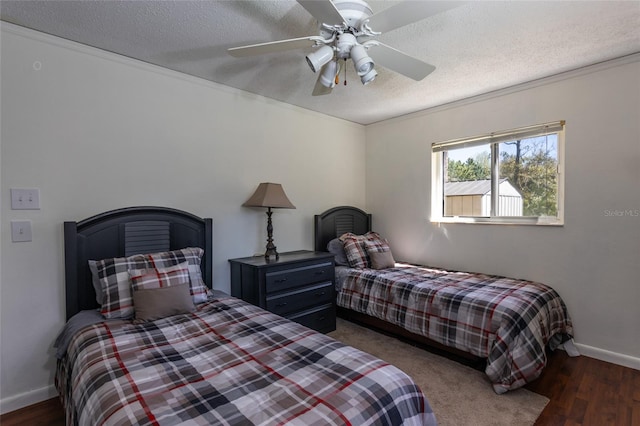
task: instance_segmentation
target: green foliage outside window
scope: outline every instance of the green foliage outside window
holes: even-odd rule
[[[557,216],[557,194],[558,190],[557,169],[558,165],[557,154],[557,140],[550,141],[545,137],[540,137],[509,142],[499,143],[500,156],[499,169],[500,178],[506,178],[521,192],[523,199],[523,216]],[[445,181],[452,182],[473,181],[491,179],[491,165],[489,152],[485,151],[463,161],[449,158],[447,162],[447,171]]]

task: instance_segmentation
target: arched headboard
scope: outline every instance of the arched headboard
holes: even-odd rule
[[[98,307],[87,260],[94,260],[181,249],[188,247],[201,247],[205,252],[201,264],[203,280],[208,287],[212,288],[212,266],[211,262],[212,244],[212,219],[203,219],[183,211],[169,208],[144,206],[146,207],[131,207],[108,211],[78,222],[64,222],[65,269],[66,311],[67,319],[82,310],[94,309]]]
[[[328,242],[347,232],[358,234],[364,234],[371,230],[372,220],[371,215],[356,207],[344,206],[340,206],[328,210],[318,215],[314,215],[314,250],[319,251],[327,251],[327,246]]]

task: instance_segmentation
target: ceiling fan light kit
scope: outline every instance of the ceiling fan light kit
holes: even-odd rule
[[[306,60],[311,69],[314,73],[318,72],[324,65],[331,61],[334,57],[334,52],[332,47],[325,45],[315,51],[306,56]]]
[[[359,76],[362,76],[370,72],[374,67],[374,63],[372,59],[368,56],[365,50],[364,46],[357,44],[351,48],[350,54],[356,71]]]
[[[455,2],[444,6],[437,2],[415,1],[409,0],[390,7],[375,14],[364,0],[296,0],[319,22],[319,35],[256,44],[228,49],[229,54],[239,57],[275,52],[304,47],[317,47],[316,50],[306,56],[306,60],[313,73],[320,72],[313,92],[313,96],[328,94],[335,85],[336,76],[340,70],[338,59],[353,60],[355,70],[364,86],[371,83],[379,73],[375,70],[376,63],[418,81],[430,74],[436,67],[372,39],[383,33],[372,30],[377,27],[385,31],[390,31],[459,5]],[[369,54],[370,48],[376,62]],[[317,90],[321,86],[327,89]]]
[[[363,85],[367,85],[372,82],[373,82],[376,77],[378,74],[376,70],[375,69],[371,69],[370,71],[365,74],[361,76],[361,81]]]
[[[336,84],[336,77],[340,70],[340,67],[337,60],[334,60],[325,65],[319,78],[320,83],[327,88],[333,88]]]

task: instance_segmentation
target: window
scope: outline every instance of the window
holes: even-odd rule
[[[432,144],[432,222],[491,223],[551,225],[563,225],[563,171],[564,121],[560,121],[473,137]]]

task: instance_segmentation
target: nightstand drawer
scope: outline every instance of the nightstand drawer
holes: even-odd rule
[[[299,310],[332,302],[333,296],[333,283],[331,281],[309,286],[284,293],[280,293],[276,296],[269,296],[266,300],[266,306],[267,310],[280,315]]]
[[[336,330],[336,317],[334,305],[329,304],[295,314],[286,318],[323,333],[327,333]]]
[[[333,263],[327,262],[325,263],[317,263],[312,265],[278,271],[266,272],[265,276],[266,286],[266,292],[271,293],[289,289],[287,288],[298,287],[317,282],[333,280],[333,271],[334,273]]]

